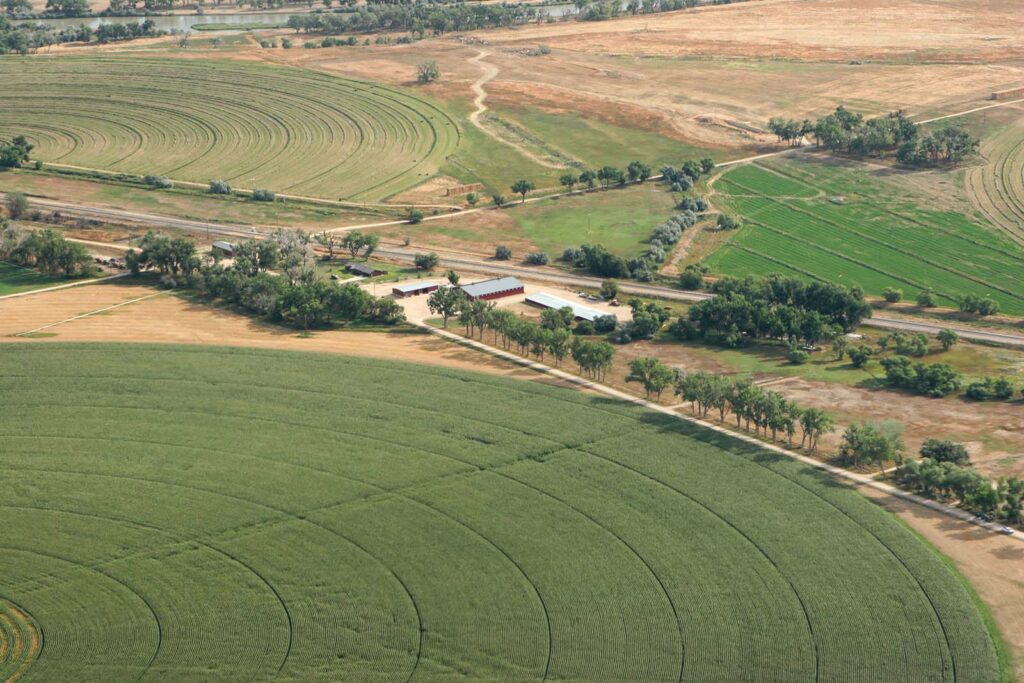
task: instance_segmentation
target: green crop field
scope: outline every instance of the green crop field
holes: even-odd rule
[[[94,56],[10,58],[0,61],[0,82],[4,82],[4,105],[0,110],[0,140],[24,133],[37,147],[32,156],[44,161],[144,175],[161,175],[185,181],[225,180],[241,188],[264,188],[284,193],[332,198],[377,200],[404,191],[432,177],[459,143],[460,131],[455,121],[442,109],[415,94],[380,85],[297,69],[226,61]]]
[[[923,288],[934,288],[940,304],[955,307],[960,297],[971,294],[997,299],[1004,313],[1024,314],[1024,250],[993,227],[982,225],[957,212],[929,209],[927,198],[914,196],[863,170],[807,160],[772,160],[769,168],[751,165],[729,170],[715,183],[717,204],[727,211],[743,217],[744,226],[706,260],[715,273],[738,275],[778,272],[860,286],[870,295],[881,295],[887,286],[904,290],[904,297],[912,301]]]
[[[508,211],[508,215],[515,220],[529,239],[553,258],[559,256],[566,247],[576,247],[585,243],[602,245],[622,257],[633,257],[642,251],[654,228],[676,213],[674,196],[662,186],[649,182],[638,185],[520,206]]]
[[[69,280],[59,277],[51,277],[30,269],[6,262],[0,260],[0,296],[11,294],[67,283]]]
[[[996,681],[1002,677],[995,641],[967,587],[939,555],[893,517],[849,488],[785,457],[623,403],[544,385],[425,367],[322,355],[219,348],[39,343],[0,348],[2,536],[0,546],[0,679],[22,671],[25,681],[217,680],[488,681]]]

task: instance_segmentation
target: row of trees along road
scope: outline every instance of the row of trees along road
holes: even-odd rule
[[[139,242],[140,251],[130,250],[125,261],[135,273],[151,269],[160,271],[162,284],[169,287],[184,286],[207,298],[220,299],[276,322],[281,322],[304,329],[361,321],[392,325],[405,321],[401,307],[391,299],[374,297],[352,284],[338,284],[321,279],[314,268],[314,256],[309,236],[306,232],[278,230],[269,239],[245,241],[236,245],[233,263],[227,267],[217,262],[204,264],[191,241],[184,238],[171,238],[151,231]]]
[[[558,367],[567,355],[576,362],[581,374],[602,381],[613,360],[616,348],[607,342],[590,340],[572,334],[573,313],[571,308],[543,310],[540,323],[518,317],[512,310],[498,308],[491,302],[469,299],[456,287],[442,287],[431,294],[427,301],[430,312],[442,317],[443,325],[446,329],[449,319],[456,316],[465,327],[467,336],[482,339],[487,329],[493,333],[493,343],[507,350],[514,348],[520,355],[533,356],[542,362],[549,353]]]
[[[834,112],[813,122],[808,119],[800,121],[775,117],[769,120],[768,128],[781,141],[797,144],[807,136],[813,136],[815,142],[833,152],[856,156],[879,156],[888,151],[895,151],[898,163],[910,166],[942,163],[957,164],[976,151],[980,141],[958,124],[946,125],[930,133],[922,133],[920,126],[912,121],[900,110],[880,117],[867,119],[840,106]]]

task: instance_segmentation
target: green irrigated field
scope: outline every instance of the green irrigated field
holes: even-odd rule
[[[31,269],[21,267],[4,261],[0,261],[0,296],[38,289],[45,287],[67,283],[66,279],[48,276]]]
[[[727,210],[743,217],[744,227],[707,260],[714,272],[730,274],[782,272],[863,287],[868,294],[880,296],[886,287],[902,288],[905,298],[912,300],[926,286],[935,290],[942,305],[955,307],[960,297],[970,294],[996,299],[1005,313],[1024,314],[1024,250],[995,229],[978,224],[959,212],[930,209],[928,197],[916,196],[863,170],[808,160],[772,160],[768,166],[745,166],[727,171],[715,184],[715,202]]]
[[[33,156],[44,161],[144,175],[161,175],[185,181],[226,180],[241,188],[265,188],[284,193],[332,198],[377,200],[408,189],[430,178],[459,143],[459,126],[443,109],[414,94],[381,85],[302,70],[229,61],[96,56],[11,58],[0,61],[0,82],[4,82],[4,105],[0,110],[0,140],[23,134],[36,144]]]
[[[994,681],[1001,678],[994,641],[966,587],[934,550],[861,495],[793,461],[625,404],[552,387],[467,373],[322,355],[195,347],[27,344],[0,346],[0,390],[4,407],[0,462],[4,485],[0,573],[0,615],[15,614],[22,644],[36,627],[44,646],[30,660],[24,680],[142,680],[587,681]],[[2,654],[0,678],[25,665],[25,658]]]

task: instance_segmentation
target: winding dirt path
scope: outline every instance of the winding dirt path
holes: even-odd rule
[[[479,79],[471,83],[471,88],[475,95],[474,102],[475,110],[469,116],[470,122],[482,132],[495,140],[512,148],[532,161],[544,167],[557,169],[565,167],[550,162],[536,155],[519,145],[500,136],[482,123],[481,116],[489,110],[485,102],[487,95],[484,86],[498,75],[499,71],[498,67],[483,60],[491,54],[488,50],[479,50],[477,54],[468,60],[472,64],[479,66],[483,72]]]

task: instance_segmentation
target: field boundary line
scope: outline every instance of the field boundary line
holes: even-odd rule
[[[78,315],[45,325],[28,331],[17,333],[12,336],[19,337],[23,337],[32,334],[66,323],[85,318],[115,309],[159,296],[169,294],[169,292],[158,292],[147,295]]]
[[[0,300],[3,300],[61,290],[79,286],[99,283],[119,278],[125,277],[131,273],[121,273],[118,274],[92,279],[73,282],[55,286],[0,296]]]
[[[537,361],[522,357],[471,339],[421,323],[421,328],[448,340],[495,356],[541,373],[551,375],[583,388],[589,389],[684,421],[782,455],[852,483],[857,487],[865,486],[985,529],[993,533],[999,533],[1000,525],[975,519],[970,513],[953,506],[928,499],[876,480],[872,476],[862,475],[814,459],[711,423],[700,420],[600,383],[580,377]],[[1016,534],[1008,537],[1024,544],[1024,537]]]

